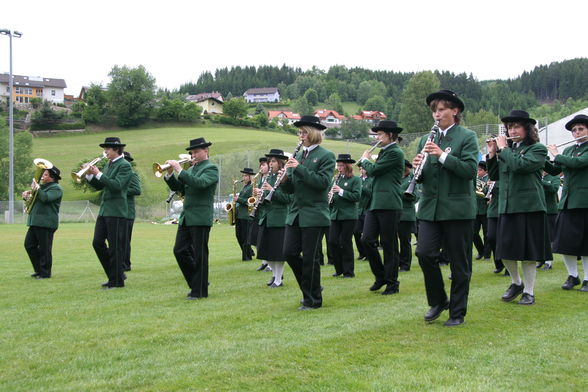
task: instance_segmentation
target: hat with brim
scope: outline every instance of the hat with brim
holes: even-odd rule
[[[213,144],[209,142],[208,142],[203,138],[198,138],[190,140],[190,145],[185,149],[188,151],[200,148],[205,148]]]
[[[426,102],[430,107],[430,103],[435,100],[443,100],[455,103],[460,110],[460,113],[464,111],[465,106],[463,102],[457,95],[457,94],[452,91],[448,90],[440,90],[440,91],[427,95]]]
[[[352,159],[350,154],[339,154],[336,160],[336,162],[351,163],[355,163],[356,161]]]
[[[583,114],[578,114],[580,115],[576,115],[572,120],[565,124],[565,128],[570,131],[572,131],[573,126],[577,124],[583,124],[587,126],[588,128],[588,116]]]
[[[255,173],[252,168],[245,168],[239,172],[243,173],[241,174],[254,175]]]
[[[382,120],[384,121],[380,121],[378,125],[372,128],[371,129],[372,133],[376,133],[379,131],[383,131],[389,133],[394,133],[398,134],[398,133],[402,132],[403,128],[399,127],[398,126],[396,122],[392,120]]]
[[[413,167],[413,166],[408,160],[404,160],[404,164],[406,168],[408,168],[412,169]]]
[[[54,166],[49,169],[45,169],[49,171],[52,177],[58,180],[61,180],[60,174],[60,170],[55,166]]]
[[[527,123],[536,124],[536,120],[530,117],[528,112],[521,110],[511,110],[511,111],[508,116],[501,118],[502,123]]]
[[[482,161],[478,162],[478,167],[483,169],[486,170],[487,170],[487,165],[485,161]]]
[[[268,158],[264,156],[259,158],[259,163],[261,164],[263,162],[268,162]]]
[[[125,159],[129,162],[135,161],[134,160],[134,159],[129,152],[125,151],[123,152],[124,158]]]
[[[119,137],[106,137],[104,143],[100,144],[99,146],[103,148],[112,147],[122,147],[126,146],[126,144],[122,144]]]
[[[264,155],[268,158],[272,158],[272,157],[284,160],[286,160],[289,158],[284,154],[283,150],[277,149],[271,149],[269,153]]]
[[[294,126],[297,127],[308,126],[316,128],[319,130],[323,130],[327,128],[327,127],[320,123],[320,119],[318,117],[314,116],[302,116],[300,120],[293,123]]]

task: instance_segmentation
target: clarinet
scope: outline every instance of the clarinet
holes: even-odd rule
[[[270,202],[276,189],[277,189],[283,180],[286,175],[286,170],[284,169],[283,171],[277,178],[273,188],[264,199]],[[303,141],[300,141],[296,147],[293,154],[292,153],[292,157],[295,157],[302,147]]]
[[[338,173],[333,176],[333,178],[331,188],[331,189],[328,194],[328,203],[329,205],[332,204],[334,195],[334,193],[332,189],[334,185],[338,184],[338,183],[343,175]]]
[[[415,192],[415,188],[417,183],[420,179],[422,175],[422,171],[425,164],[426,164],[427,158],[429,154],[426,152],[424,152],[424,145],[420,153],[423,156],[421,161],[417,167],[415,168],[413,177],[406,190],[404,193],[405,197],[412,199],[416,198]],[[435,121],[434,125],[432,126],[431,131],[428,137],[426,142],[433,142],[439,130],[439,121]]]

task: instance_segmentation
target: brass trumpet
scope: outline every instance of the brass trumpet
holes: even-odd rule
[[[51,169],[54,165],[49,161],[41,158],[37,158],[33,161],[36,168],[35,175],[33,181],[39,183],[44,171],[44,170]],[[30,214],[35,203],[38,192],[38,190],[32,190],[28,199],[25,200],[25,213]]]
[[[169,164],[165,164],[153,163],[152,169],[155,176],[159,178],[163,176],[164,171],[165,171],[172,166]],[[178,163],[182,165],[187,163],[191,161],[192,159],[191,155],[189,154],[179,154],[180,161],[179,159]]]
[[[82,168],[82,169],[77,172],[71,173],[72,180],[77,183],[81,183],[83,176],[87,173],[90,168],[90,167],[95,165],[102,160],[107,158],[105,151],[104,153],[100,156],[85,164]]]

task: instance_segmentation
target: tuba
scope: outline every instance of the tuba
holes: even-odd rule
[[[163,172],[167,170],[172,165],[166,164],[153,163],[152,168],[154,175],[158,178],[163,176]],[[192,159],[190,154],[179,154],[180,161],[179,159],[178,163],[182,165],[188,164]]]
[[[87,172],[91,166],[95,165],[99,162],[107,157],[105,152],[102,152],[104,153],[100,156],[85,164],[82,169],[77,172],[72,173],[71,176],[73,181],[77,183],[81,183],[83,177]]]
[[[40,158],[36,158],[33,162],[36,167],[34,176],[32,181],[39,183],[43,174],[46,169],[50,169],[54,166],[50,161]],[[29,215],[34,205],[36,201],[38,190],[32,190],[29,198],[25,200],[25,212]]]

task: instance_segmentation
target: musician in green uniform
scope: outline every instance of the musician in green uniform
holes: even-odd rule
[[[27,219],[28,230],[25,238],[24,245],[34,270],[32,277],[38,279],[50,278],[52,273],[52,247],[54,235],[59,225],[59,211],[63,193],[62,187],[58,184],[60,178],[60,170],[54,166],[52,168],[44,170],[40,179],[40,184],[33,180],[31,189],[22,193],[23,200],[29,199],[36,192],[35,200]]]
[[[249,210],[248,199],[252,197],[253,186],[252,183],[252,179],[255,174],[252,168],[245,168],[241,171],[242,177],[243,187],[238,195],[234,195],[236,219],[235,229],[236,237],[242,252],[242,261],[251,261],[254,254],[249,241],[251,226],[253,221],[249,214]]]
[[[372,180],[367,174],[364,168],[360,168],[361,192],[361,196],[358,205],[358,216],[354,230],[354,237],[358,255],[357,260],[365,260],[366,256],[365,257],[364,247],[361,238],[363,233],[363,229],[365,217],[365,212],[369,204],[371,193]]]
[[[478,164],[478,172],[475,184],[477,210],[476,217],[474,221],[473,236],[473,242],[477,252],[476,260],[485,259],[490,259],[490,250],[487,238],[487,201],[485,198],[485,193],[487,190],[487,183],[488,179],[486,162],[481,160]],[[480,228],[482,231],[482,237],[480,237]]]
[[[490,249],[494,259],[495,268],[494,273],[497,274],[501,273],[505,269],[501,259],[496,256],[496,248],[498,224],[498,212],[499,190],[499,180],[493,181],[489,179],[486,194],[486,199],[488,204],[487,213],[487,238]],[[505,275],[508,275],[508,271],[505,271]]]
[[[413,177],[411,170],[413,165],[408,161],[404,160],[405,165],[403,177],[400,187],[402,194],[402,212],[399,223],[398,228],[399,256],[399,271],[403,271],[406,272],[410,270],[412,262],[412,254],[411,237],[413,233],[416,233],[416,212],[415,205],[420,198],[418,189],[414,197],[409,196],[404,193],[408,187]]]
[[[139,176],[136,171],[133,170],[127,193],[127,203],[128,207],[127,220],[127,247],[125,255],[124,268],[125,271],[131,271],[131,249],[132,233],[136,214],[135,203],[135,197],[141,195],[141,184]],[[124,157],[131,165],[132,168],[134,159],[130,153],[124,150]]]
[[[267,179],[268,177],[269,169],[268,158],[264,156],[259,158],[259,177],[254,185],[254,195],[256,190],[260,188]],[[249,243],[257,248],[258,235],[259,223],[259,214],[255,214],[251,227],[250,234]],[[259,267],[257,267],[256,271],[264,271],[268,267],[268,263],[265,260],[261,259],[261,263]]]
[[[555,231],[555,226],[558,210],[557,206],[558,204],[558,193],[561,181],[559,176],[551,175],[545,171],[543,171],[542,183],[546,204],[546,211],[549,229],[549,238],[550,242],[553,242]],[[539,261],[536,267],[544,270],[548,270],[552,269],[552,260],[546,260],[544,261]]]

